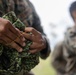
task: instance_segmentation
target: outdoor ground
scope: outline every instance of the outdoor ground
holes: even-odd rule
[[[50,63],[51,61],[50,62],[51,57],[50,59],[51,56],[49,56],[48,59],[44,60],[40,59],[40,63],[31,71],[33,71],[35,75],[55,75],[55,72],[53,68]]]

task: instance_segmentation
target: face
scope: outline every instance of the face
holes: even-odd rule
[[[76,26],[76,11],[75,9],[72,13],[72,15]]]
[[[76,27],[71,27],[73,28],[69,28],[66,33],[65,35],[66,43],[68,46],[70,48],[75,51],[73,52],[76,52]]]

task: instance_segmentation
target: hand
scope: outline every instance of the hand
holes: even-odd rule
[[[25,33],[23,35],[25,38],[31,40],[33,42],[31,46],[30,47],[29,53],[30,52],[31,53],[35,53],[40,51],[44,49],[45,47],[46,49],[46,42],[44,38],[43,40],[42,34],[38,31],[35,29],[31,27],[26,27],[25,29]],[[30,33],[31,33],[31,34],[30,35]]]
[[[1,18],[0,19],[0,43],[1,43],[8,46],[9,44],[13,49],[14,47],[17,51],[21,52],[22,50],[21,46],[25,46],[25,41],[24,43],[25,39],[21,34],[21,32],[12,25],[8,20]]]

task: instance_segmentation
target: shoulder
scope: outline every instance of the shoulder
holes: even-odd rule
[[[55,45],[53,50],[53,54],[61,54],[63,49],[63,41],[59,42]]]
[[[52,60],[59,57],[63,55],[63,42],[61,41],[62,42],[58,42],[55,46],[53,51],[52,52]]]
[[[58,42],[55,46],[54,49],[58,49],[62,48],[63,44],[63,41]]]
[[[59,42],[54,46],[53,52],[55,53],[60,52],[61,52],[63,48],[63,41]]]

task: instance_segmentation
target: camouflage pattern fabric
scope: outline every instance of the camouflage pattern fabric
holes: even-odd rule
[[[27,40],[26,45],[23,49],[24,49],[23,52],[19,53],[14,49],[6,46],[1,45],[0,48],[0,75],[14,75],[18,73],[22,70],[25,70],[23,71],[28,72],[33,68],[39,63],[39,53],[31,54],[28,53],[29,48],[32,43],[31,41]],[[8,13],[2,17],[6,19],[7,19],[17,28],[22,31],[24,31],[24,28],[27,26],[23,24],[16,16],[14,12],[10,12]]]
[[[12,11],[16,14],[17,18],[19,18],[22,23],[27,26],[35,28],[37,30],[42,33],[42,34],[45,38],[46,39],[47,47],[41,51],[39,52],[39,56],[43,59],[45,59],[49,56],[50,52],[50,47],[47,39],[46,36],[43,31],[39,17],[36,12],[34,7],[30,1],[31,0],[0,0],[0,17],[1,17],[11,11]],[[19,71],[17,75],[24,75],[28,75],[25,73],[25,74],[23,73],[26,72],[26,71],[27,70],[22,70],[20,73]],[[1,47],[3,46],[1,44],[0,49],[1,54],[0,55],[4,54],[3,53],[3,50],[8,48],[4,47]],[[24,62],[26,59],[27,58],[22,58],[22,62]],[[4,75],[8,74],[6,75],[13,75],[11,74],[5,73],[7,74],[2,74]],[[7,61],[6,65],[8,63]],[[18,60],[20,60],[19,58]],[[15,73],[14,75],[16,75]],[[1,75],[1,72],[0,74]]]
[[[7,13],[11,11],[14,11],[18,19],[19,18],[20,19],[23,24],[24,22],[24,25],[35,28],[35,29],[41,33],[42,33],[42,34],[46,40],[46,46],[47,44],[46,48],[41,51],[40,52],[40,56],[42,59],[46,59],[49,55],[51,50],[50,49],[49,42],[44,32],[43,33],[43,28],[42,28],[40,19],[38,15],[35,10],[35,8],[31,2],[29,1],[31,0],[0,0],[0,17],[1,17]]]

